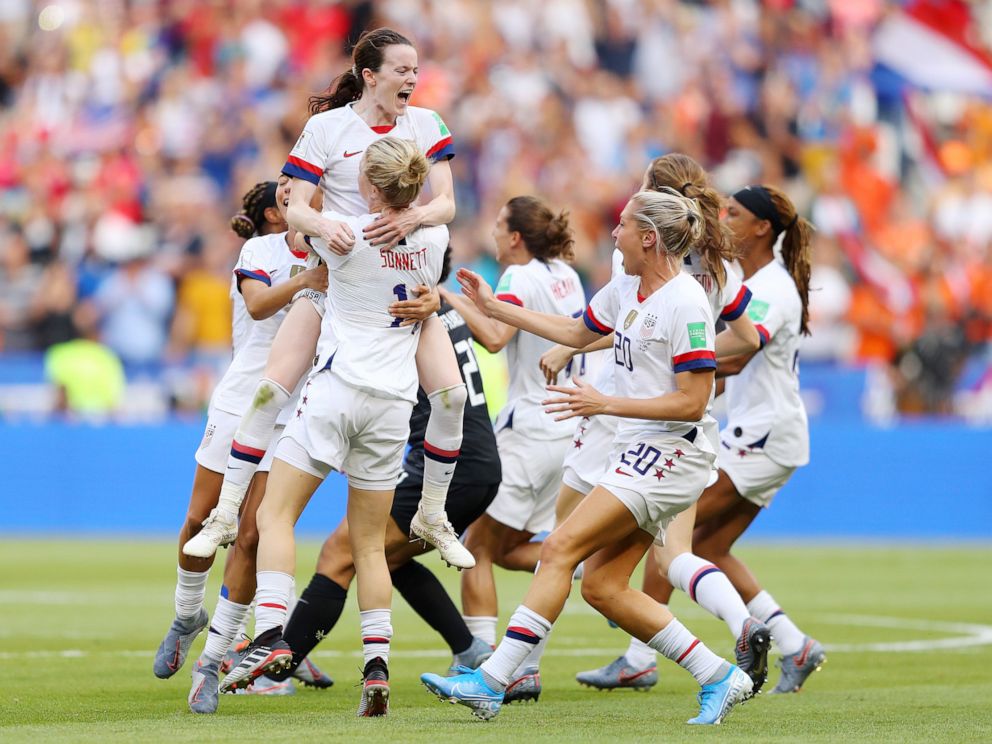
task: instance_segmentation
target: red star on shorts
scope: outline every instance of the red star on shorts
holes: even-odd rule
[[[742,449],[738,449],[738,456],[742,458],[746,456],[748,454],[746,450]]]
[[[678,458],[681,458],[684,454],[683,450],[677,449],[674,451],[674,455]]]
[[[666,459],[665,462],[665,466],[671,469],[674,467],[674,461],[671,459]]]
[[[304,395],[302,399],[302,404],[307,404],[308,398],[308,396]]]
[[[665,475],[664,471],[660,468],[656,468],[655,476],[659,481],[665,477]]]
[[[573,441],[574,448],[581,448],[583,444],[582,440],[577,439]]]
[[[298,408],[296,412],[296,414],[297,418],[303,417],[302,416],[302,412],[303,414],[302,408]]]

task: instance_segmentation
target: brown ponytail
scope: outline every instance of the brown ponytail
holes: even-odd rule
[[[323,93],[309,97],[309,111],[312,115],[344,106],[360,98],[364,89],[363,71],[367,68],[377,73],[381,68],[386,47],[394,45],[414,46],[411,41],[397,32],[387,28],[381,28],[363,33],[355,44],[352,53],[353,66],[337,77]]]
[[[703,220],[703,238],[693,247],[701,256],[703,266],[713,277],[718,287],[722,289],[726,281],[726,273],[723,260],[732,261],[738,256],[730,231],[720,220],[722,201],[720,194],[710,186],[706,172],[693,158],[681,153],[671,153],[653,160],[648,169],[646,186],[654,192],[667,187],[696,202]]]
[[[573,248],[574,244],[573,232],[569,224],[569,216],[566,209],[555,215],[544,202],[534,196],[519,196],[509,200],[506,205],[508,211],[507,226],[509,231],[519,233],[529,253],[543,262],[556,258],[571,262],[574,258]]]
[[[780,224],[784,226],[782,241],[781,255],[786,268],[793,280],[799,293],[802,305],[801,324],[800,328],[803,335],[810,335],[808,324],[809,314],[808,310],[811,270],[813,225],[805,219],[799,216],[795,207],[789,198],[781,191],[771,186],[763,185],[768,194],[779,217]]]

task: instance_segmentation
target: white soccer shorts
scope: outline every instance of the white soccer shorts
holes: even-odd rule
[[[232,443],[242,416],[212,408],[208,410],[208,419],[203,438],[195,454],[196,462],[206,469],[216,473],[225,474]],[[275,446],[283,431],[283,425],[277,425],[269,444],[256,472],[268,472],[271,468]]]
[[[775,495],[790,479],[796,468],[791,466],[783,466],[775,462],[761,449],[735,447],[726,443],[721,443],[717,463],[718,467],[725,472],[743,498],[763,508],[767,508]]]
[[[617,418],[608,416],[592,416],[579,419],[563,463],[562,483],[587,496],[600,480],[609,465],[617,426]]]

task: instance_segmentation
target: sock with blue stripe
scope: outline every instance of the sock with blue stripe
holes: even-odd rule
[[[768,592],[763,590],[746,605],[752,615],[766,624],[770,630],[775,644],[783,655],[797,653],[803,646],[805,642],[805,636],[802,632],[781,609],[778,604]]]
[[[730,670],[731,665],[711,651],[676,619],[672,619],[666,626],[647,642],[646,644],[691,673],[700,685],[706,685],[722,680]]]
[[[271,441],[279,413],[290,398],[290,393],[278,383],[268,378],[262,378],[255,389],[250,406],[241,419],[234,438],[218,503],[218,510],[226,513],[236,519],[250,483]]]
[[[448,491],[458,459],[463,436],[463,414],[467,396],[465,384],[461,383],[455,386],[435,391],[428,396],[431,406],[431,410],[424,436],[424,474],[420,507],[426,518],[437,517],[444,511]]]
[[[485,681],[494,690],[503,691],[513,678],[514,673],[523,661],[550,631],[553,623],[521,604],[510,618],[505,636],[491,657],[482,664],[481,668]]]
[[[381,658],[383,662],[388,663],[391,639],[393,632],[391,621],[391,608],[360,611],[363,648],[364,666],[376,658]]]
[[[724,573],[713,564],[690,553],[682,553],[671,562],[668,573],[668,577],[671,584],[687,593],[691,599],[712,614],[725,622],[735,640],[741,635],[744,623],[750,616],[748,609]]]

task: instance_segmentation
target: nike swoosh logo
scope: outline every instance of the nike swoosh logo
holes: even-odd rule
[[[622,471],[618,466],[615,470],[615,473],[629,477],[633,477],[632,474]]]
[[[348,158],[352,157],[361,153],[363,151],[357,151],[349,153],[348,151],[344,151],[343,156],[344,158]]]

